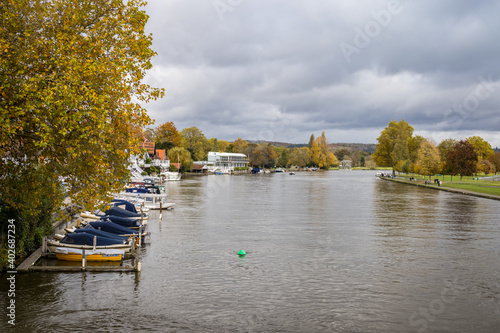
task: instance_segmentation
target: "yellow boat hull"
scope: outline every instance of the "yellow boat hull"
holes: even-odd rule
[[[113,254],[105,255],[93,254],[95,255],[90,255],[86,256],[86,260],[89,261],[121,261],[122,259],[122,255],[120,254]],[[80,261],[81,263],[83,255],[79,254],[56,254],[57,259],[59,260],[72,261]]]
[[[124,252],[116,250],[98,250],[94,251],[90,250],[86,250],[86,259],[88,262],[111,261],[122,261]],[[82,250],[78,249],[65,249],[59,248],[54,251],[58,260],[73,261],[82,261],[83,257]]]

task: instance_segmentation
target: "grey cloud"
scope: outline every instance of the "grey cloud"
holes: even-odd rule
[[[179,129],[197,125],[209,137],[230,140],[240,137],[255,139],[264,132],[272,134],[274,140],[290,140],[294,142],[307,142],[311,133],[320,134],[322,130],[331,130],[330,141],[346,141],[358,131],[357,137],[373,142],[390,120],[404,118],[418,130],[436,132],[436,136],[479,131],[496,140],[500,118],[498,111],[500,83],[500,47],[496,33],[500,28],[500,3],[489,1],[355,1],[274,1],[252,0],[233,1],[219,0],[231,8],[221,16],[214,6],[215,1],[150,0],[146,10],[151,17],[146,29],[154,35],[153,47],[159,54],[154,60],[162,80],[155,80],[168,90],[163,100],[147,106],[151,115],[157,122],[174,121]],[[490,95],[483,94],[464,111],[453,106],[462,104],[477,87],[481,78],[489,78],[493,81]],[[341,48],[342,43],[353,45],[357,49],[348,62]],[[368,34],[369,42],[361,47],[355,46],[358,32]],[[397,8],[389,18],[382,16],[392,8]]]

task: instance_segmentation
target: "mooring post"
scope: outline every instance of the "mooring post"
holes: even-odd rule
[[[82,249],[82,270],[85,271],[86,269],[86,254],[85,249]]]
[[[142,243],[142,222],[139,228],[139,238],[138,247],[141,247]]]
[[[134,262],[134,267],[135,271],[139,272],[141,269],[141,265],[139,261],[139,251],[137,250],[135,251]]]
[[[47,236],[44,236],[42,240],[42,254],[45,254],[47,251]]]

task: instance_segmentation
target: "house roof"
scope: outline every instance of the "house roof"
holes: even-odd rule
[[[156,149],[156,155],[158,155],[159,159],[163,160],[167,160],[169,159],[166,155],[166,150],[164,149]]]

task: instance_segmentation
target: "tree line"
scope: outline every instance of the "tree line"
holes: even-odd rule
[[[182,171],[191,171],[194,161],[207,161],[208,151],[221,152],[242,153],[248,156],[250,166],[267,168],[296,166],[301,167],[314,166],[322,169],[326,169],[338,165],[338,159],[330,149],[329,143],[324,131],[317,139],[312,133],[309,143],[306,147],[289,148],[275,146],[269,143],[263,144],[251,142],[239,138],[232,142],[213,138],[207,139],[201,130],[196,127],[191,127],[178,131],[173,122],[166,122],[153,129],[148,129],[142,132],[138,132],[139,138],[141,134],[146,139],[155,142],[156,149],[166,149],[168,158],[172,161],[180,160],[182,167]]]
[[[487,174],[496,173],[500,168],[500,153],[494,151],[489,143],[479,136],[472,136],[462,140],[446,139],[437,144],[430,140],[418,135],[413,135],[414,128],[403,119],[399,122],[392,120],[377,139],[378,143],[377,149],[373,155],[373,159],[378,166],[392,167],[393,172],[412,173],[428,176],[438,174],[459,175],[461,181],[463,176],[471,176],[479,172]]]

